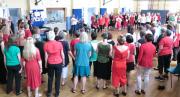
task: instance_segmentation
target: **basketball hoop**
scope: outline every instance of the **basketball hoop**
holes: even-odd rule
[[[103,6],[108,3],[112,1],[113,0],[103,0]]]

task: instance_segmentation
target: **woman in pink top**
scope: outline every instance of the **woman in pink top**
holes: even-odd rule
[[[107,30],[108,29],[110,20],[108,14],[105,16],[105,29]]]
[[[119,87],[123,87],[123,89],[122,93],[125,97],[126,95],[126,85],[127,81],[126,74],[126,60],[128,59],[129,55],[129,51],[128,47],[124,45],[125,39],[124,40],[123,36],[119,36],[117,40],[118,41],[118,45],[113,47],[113,57],[112,72],[112,84],[115,89],[114,95],[118,97],[119,95]]]
[[[102,15],[101,15],[99,19],[98,20],[100,28],[101,33],[103,29],[104,29],[105,19]]]
[[[165,80],[163,79],[168,78],[168,73],[167,69],[168,69],[170,65],[172,52],[173,46],[173,41],[170,37],[171,35],[171,31],[167,30],[166,30],[164,37],[161,39],[158,45],[159,45],[158,57],[158,61],[159,65],[158,63],[159,73],[160,75],[158,77],[154,77],[159,80]],[[163,70],[165,73],[164,77],[163,75]]]
[[[64,56],[63,47],[61,43],[54,40],[55,38],[55,33],[51,31],[47,33],[47,36],[49,41],[44,44],[45,58],[45,65],[46,69],[48,66],[48,84],[47,97],[50,97],[52,92],[52,88],[53,78],[55,74],[55,97],[58,97],[59,96],[60,88],[60,81],[61,77],[62,67],[64,63]]]
[[[119,16],[117,16],[116,20],[116,24],[115,25],[116,29],[121,30],[121,26],[122,18]]]
[[[145,94],[145,89],[146,89],[149,82],[149,75],[151,70],[153,66],[153,57],[154,57],[156,53],[156,49],[154,45],[152,43],[153,39],[153,35],[149,34],[146,34],[145,38],[146,42],[147,43],[145,43],[140,46],[138,58],[137,69],[137,87],[135,91],[136,94],[140,95],[141,93],[144,94]],[[142,79],[144,79],[144,83],[142,83]]]
[[[27,78],[26,80],[28,95],[28,97],[31,97],[31,90],[35,90],[35,97],[39,97],[40,96],[39,93],[39,88],[41,84],[41,79],[42,67],[42,63],[39,50],[35,47],[34,43],[34,39],[32,37],[28,37],[30,38],[27,38],[26,43],[24,47],[23,54],[24,62],[23,60],[23,65],[24,65]]]
[[[132,42],[134,41],[132,35],[127,35],[126,38],[126,42],[128,42],[124,45],[128,46],[130,53],[129,58],[127,60],[127,70],[126,68],[127,76],[127,81],[128,81],[130,72],[132,70],[134,70],[135,58],[135,44]],[[128,82],[127,83],[128,86]]]

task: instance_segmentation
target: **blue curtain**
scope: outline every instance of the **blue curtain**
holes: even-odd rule
[[[80,20],[81,18],[82,20],[82,9],[73,9],[72,12],[74,16],[75,14],[76,19]]]
[[[69,31],[71,27],[71,17],[66,17],[66,30]]]
[[[107,10],[107,8],[100,8],[100,15],[102,15],[103,16]]]

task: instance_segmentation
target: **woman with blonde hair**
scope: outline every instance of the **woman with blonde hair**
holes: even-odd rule
[[[85,87],[86,85],[86,79],[90,74],[89,57],[90,59],[92,49],[91,45],[88,41],[88,36],[86,32],[82,32],[80,36],[80,42],[75,45],[75,65],[73,69],[73,73],[75,76],[73,82],[74,80],[73,89],[72,87],[72,92],[75,93],[76,91],[76,89],[78,81],[78,76],[80,76],[82,81],[82,87],[81,92],[83,95],[86,91]]]
[[[25,71],[27,76],[26,82],[28,94],[28,97],[31,97],[31,90],[35,90],[35,97],[39,97],[40,96],[39,92],[39,88],[41,84],[41,79],[42,67],[42,63],[39,50],[35,47],[34,43],[34,39],[32,37],[28,37],[26,41],[26,43],[24,47],[23,54],[24,61],[23,62],[23,66],[25,67]]]

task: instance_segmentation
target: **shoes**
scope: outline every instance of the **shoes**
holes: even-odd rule
[[[156,67],[152,69],[156,70],[160,70]]]
[[[59,97],[59,95],[55,95],[55,97]]]
[[[96,85],[96,89],[99,90],[100,89],[98,85]]]
[[[76,90],[72,88],[71,91],[72,93],[76,93]]]
[[[165,86],[158,86],[158,90],[164,90],[165,88]]]
[[[137,95],[141,95],[141,92],[137,90],[135,90],[135,92]]]
[[[103,87],[104,90],[108,88],[106,85],[105,87]]]
[[[125,96],[128,94],[126,92],[122,92],[122,95]]]
[[[144,90],[141,90],[142,95],[143,94],[146,94]]]
[[[47,93],[46,95],[47,97],[51,97],[51,93]]]
[[[119,93],[115,93],[114,91],[113,95],[116,97],[119,97]]]
[[[166,79],[164,77],[158,76],[159,77],[155,77],[155,79],[160,81],[164,81]]]
[[[168,79],[168,77],[169,79],[168,74],[164,74],[166,75],[163,75],[164,79]]]
[[[81,93],[84,94],[85,94],[86,90],[81,90]]]
[[[20,92],[16,93],[17,97],[18,96],[23,93],[22,89]]]

